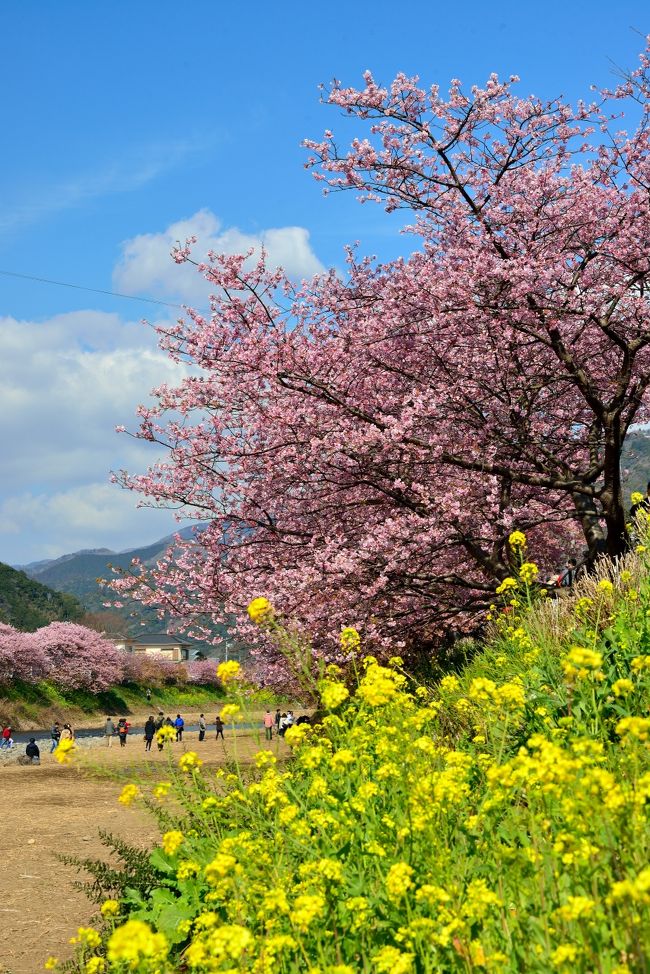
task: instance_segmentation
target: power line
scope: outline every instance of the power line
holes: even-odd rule
[[[184,310],[186,310],[184,306],[174,303],[148,297],[144,297],[101,289],[40,277],[0,269],[0,275],[75,289],[99,294],[127,299]]]

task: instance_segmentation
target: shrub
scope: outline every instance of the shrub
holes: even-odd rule
[[[6,624],[0,622],[0,685],[7,684],[16,680],[20,680],[31,683],[43,678],[48,668],[48,662],[45,653],[38,647],[34,645],[30,634],[21,632]]]
[[[47,678],[59,685],[74,689],[82,688],[97,692],[106,690],[120,682],[123,674],[124,654],[111,643],[94,631],[74,623],[55,622],[28,635],[28,651],[44,656],[47,662]]]

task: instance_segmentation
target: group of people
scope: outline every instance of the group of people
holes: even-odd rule
[[[155,739],[160,752],[164,747],[164,738],[156,735],[164,727],[171,727],[176,742],[182,742],[186,723],[179,712],[174,720],[160,711],[155,719],[151,714],[145,723],[143,733],[146,752],[151,751]],[[310,721],[308,717],[302,715],[296,719],[291,709],[282,713],[279,707],[274,714],[268,709],[262,722],[267,740],[272,740],[274,732],[282,738],[289,727]],[[118,738],[120,747],[125,747],[132,725],[125,716],[115,720],[114,716],[109,715],[105,718],[104,735],[107,747],[111,747],[114,737]],[[56,750],[62,740],[74,741],[75,733],[70,723],[55,721],[51,727],[50,736],[51,742],[50,755]],[[36,739],[32,737],[26,747],[25,754],[18,759],[19,764],[40,764],[40,751]],[[2,727],[0,737],[0,750],[15,747],[10,724]],[[202,712],[198,721],[198,742],[204,741],[209,724]],[[218,714],[214,720],[215,738],[225,740],[224,735],[225,724]]]
[[[265,736],[267,740],[272,740],[274,728],[277,735],[283,737],[289,727],[309,722],[309,718],[305,715],[302,715],[296,719],[292,710],[288,710],[282,713],[278,707],[274,716],[269,709],[266,712],[263,719],[263,725],[265,729]]]
[[[154,739],[156,739],[158,750],[162,752],[164,745],[164,740],[157,737],[158,732],[164,727],[172,728],[176,742],[182,742],[185,728],[185,720],[179,712],[173,720],[170,716],[165,716],[163,712],[159,711],[157,717],[150,715],[144,725],[143,734],[145,745],[145,751],[151,751]],[[112,716],[107,716],[105,722],[104,733],[107,745],[110,747],[114,736],[119,736],[120,746],[125,747],[131,724],[124,718],[120,718],[116,726]],[[203,712],[199,718],[199,741],[204,741],[207,729],[207,722]],[[216,737],[223,737],[224,722],[217,716],[215,723],[216,727]]]
[[[59,722],[55,721],[50,732],[51,744],[50,753],[55,751],[61,740],[74,740],[74,731],[70,723],[65,723],[61,726]],[[40,750],[35,737],[31,737],[26,747],[25,754],[18,758],[18,764],[40,764]],[[3,725],[0,737],[0,749],[10,750],[16,745],[13,739],[11,725]]]

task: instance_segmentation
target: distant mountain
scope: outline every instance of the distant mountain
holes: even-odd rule
[[[86,549],[64,555],[56,559],[35,562],[21,567],[25,574],[57,590],[75,595],[89,611],[97,611],[111,596],[96,583],[99,578],[111,578],[111,566],[124,569],[129,568],[134,557],[139,559],[145,566],[154,565],[173,541],[175,535],[169,535],[151,544],[116,552],[106,548]],[[191,525],[182,529],[178,533],[185,541],[193,536],[194,530]]]
[[[83,617],[85,610],[72,594],[55,591],[49,587],[4,563],[0,563],[0,620],[22,631],[33,631],[54,621],[78,621]]]
[[[34,562],[23,567],[22,571],[29,577],[62,593],[68,593],[81,603],[88,613],[100,613],[104,611],[104,604],[111,601],[113,594],[98,584],[98,579],[109,579],[113,576],[111,566],[128,570],[133,559],[138,557],[144,566],[153,566],[173,542],[175,535],[169,535],[149,545],[114,552],[107,548],[87,549],[67,554],[55,559]],[[144,606],[134,601],[118,612],[126,620],[130,634],[136,636],[144,631],[157,632],[166,628],[166,619],[160,620],[155,609]],[[215,651],[213,647],[201,642],[192,641],[194,648],[212,656]],[[195,532],[195,526],[188,526],[175,533],[185,540],[192,538]],[[206,526],[199,524],[198,531],[204,530]],[[229,639],[224,630],[223,638]]]
[[[34,577],[51,566],[72,559],[79,555],[93,554],[102,555],[112,555],[116,553],[111,550],[106,548],[98,548],[96,549],[83,549],[79,551],[61,556],[56,559],[49,559],[33,562],[26,565],[18,565],[14,566],[16,569]]]

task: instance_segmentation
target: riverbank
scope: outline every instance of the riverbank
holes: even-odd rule
[[[11,686],[0,688],[0,724],[10,724],[15,730],[26,731],[49,728],[55,720],[71,722],[78,729],[98,726],[106,715],[128,717],[134,721],[145,720],[150,713],[185,711],[197,715],[213,711],[224,700],[224,692],[219,685],[205,686],[191,684],[151,687],[151,700],[147,698],[147,687],[134,684],[124,684],[97,695],[84,690],[64,690],[50,683],[29,684],[17,682]]]

